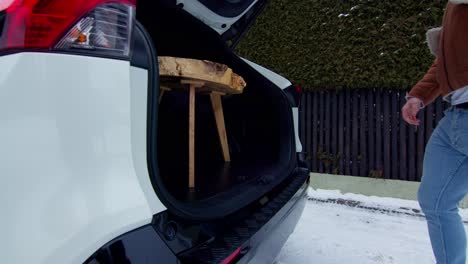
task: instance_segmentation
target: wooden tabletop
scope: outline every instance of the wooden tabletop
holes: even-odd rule
[[[183,85],[180,81],[195,81],[203,83],[204,85],[197,88],[197,92],[217,92],[225,94],[241,94],[246,85],[246,83],[242,77],[232,71],[233,70],[226,65],[206,60],[200,60],[183,58],[169,57],[159,57],[159,70],[161,86],[169,88],[172,90],[187,90],[187,85]]]

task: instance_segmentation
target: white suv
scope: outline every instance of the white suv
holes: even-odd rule
[[[303,164],[297,126],[298,104],[300,94],[288,80],[256,64],[237,56],[232,49],[267,2],[259,0],[137,0],[62,0],[2,0],[0,4],[0,226],[0,258],[2,263],[61,263],[271,263],[293,230],[303,210],[308,180],[308,171]],[[159,88],[157,55],[204,59],[226,64],[246,79],[247,85],[243,94],[223,98],[223,104],[232,162],[224,164],[216,134],[216,126],[206,95],[197,95],[197,117],[196,190],[187,188],[188,140],[188,99],[185,93],[168,93],[158,105]]]

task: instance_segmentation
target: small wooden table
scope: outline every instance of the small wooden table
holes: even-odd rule
[[[189,91],[189,188],[193,189],[195,186],[195,100],[195,93],[209,94],[212,107],[215,117],[219,140],[222,149],[223,157],[225,162],[230,162],[230,155],[225,125],[221,96],[228,94],[241,94],[246,85],[245,81],[231,69],[225,65],[205,60],[199,60],[170,57],[159,57],[160,85],[160,94],[159,101],[160,103],[165,92],[174,90]]]

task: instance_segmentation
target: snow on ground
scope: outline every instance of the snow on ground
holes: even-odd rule
[[[407,214],[419,216],[424,216],[417,201],[384,197],[368,196],[350,193],[343,194],[338,190],[316,190],[309,188],[308,195],[310,199],[323,202],[341,203],[345,203],[352,206],[370,209],[371,208],[390,212]],[[460,214],[463,220],[468,223],[468,209],[461,209]]]
[[[310,199],[307,203],[304,213],[296,229],[278,257],[276,264],[339,264],[343,263],[350,264],[373,264],[377,263],[394,264],[402,264],[415,263],[420,264],[435,263],[430,244],[425,219],[419,216],[400,213],[390,213],[399,208],[406,208],[419,209],[417,202],[398,199],[373,197],[351,194],[342,194],[336,191],[316,191],[310,190],[309,195]],[[352,198],[360,204],[373,209],[368,209],[327,202],[323,202],[323,200],[333,201]],[[375,208],[381,208],[386,210],[375,210]]]
[[[402,208],[408,208],[420,210],[419,205],[417,201],[407,200],[392,198],[385,197],[367,196],[359,194],[355,194],[351,193],[342,194],[339,190],[316,190],[309,188],[308,194],[309,198],[321,200],[336,200],[340,199],[354,201],[358,202],[364,206],[371,207],[377,207],[382,209],[391,210],[398,210]]]

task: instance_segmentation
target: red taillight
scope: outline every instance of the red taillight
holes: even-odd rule
[[[297,85],[295,85],[295,87],[296,91],[300,94],[302,94],[303,90],[303,88],[301,86]]]
[[[133,11],[135,6],[136,0],[15,0],[5,11],[5,17],[3,33],[0,39],[0,50],[11,49],[54,49],[57,44],[61,44],[56,49],[81,48],[91,49],[97,48],[89,44],[89,39],[92,38],[91,34],[97,35],[96,25],[106,23],[107,27],[101,26],[101,33],[107,37],[112,38],[107,48],[111,49],[116,48],[111,44],[117,38],[129,38],[131,33],[127,32],[123,36],[117,35],[119,28],[125,25],[130,32],[133,18]],[[118,21],[118,15],[130,17],[130,21]],[[120,7],[129,8],[130,11],[122,11],[117,8]],[[117,32],[116,34],[108,36],[105,34],[111,32]],[[100,22],[96,16],[96,12],[99,12],[100,18]],[[106,16],[105,13],[110,14],[115,14]],[[101,48],[100,43],[96,47]],[[83,19],[87,19],[85,24]],[[103,42],[101,38],[99,42]],[[125,23],[121,25],[120,22]]]
[[[238,260],[238,258],[241,254],[242,249],[240,248],[237,249],[237,250],[233,252],[230,256],[220,263],[221,264],[230,264],[234,263],[234,261]]]

